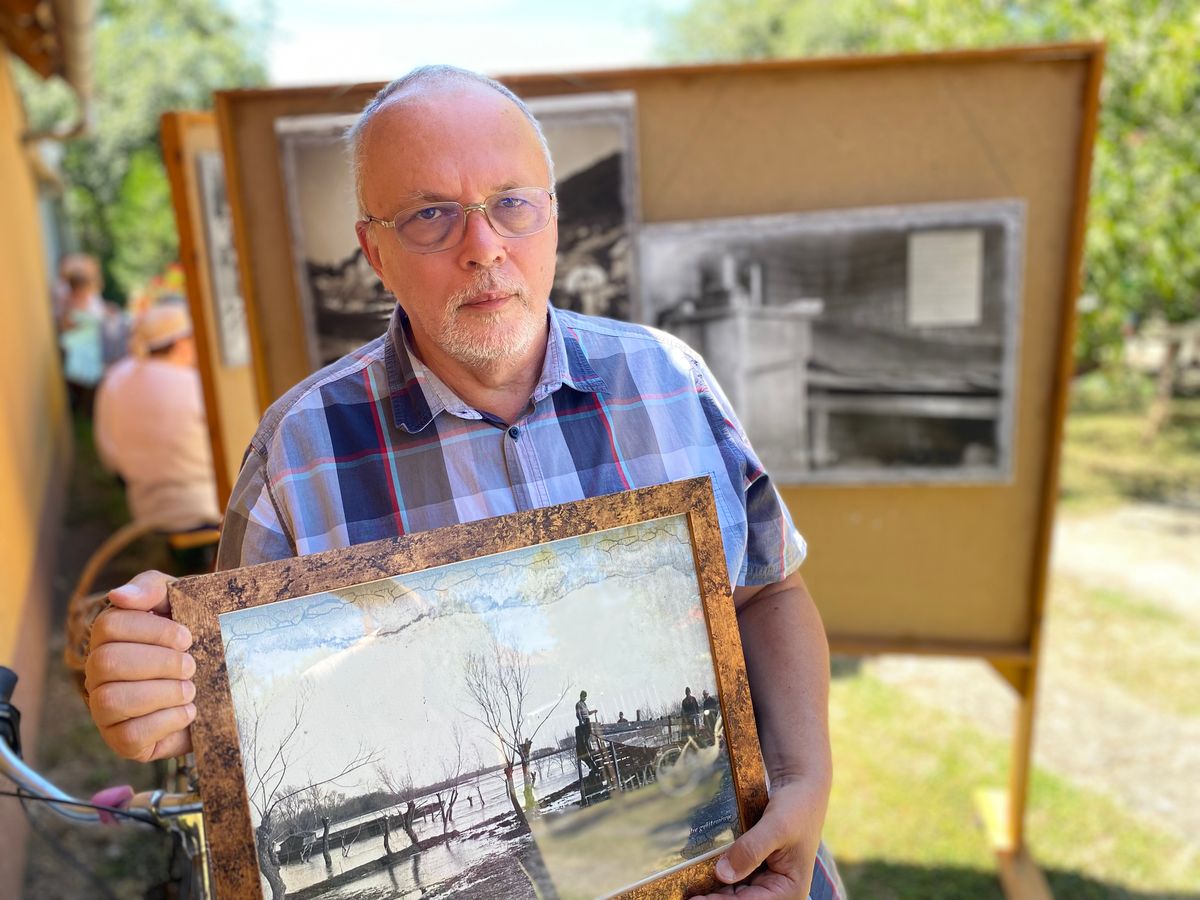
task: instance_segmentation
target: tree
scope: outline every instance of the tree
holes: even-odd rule
[[[294,801],[302,796],[319,797],[321,788],[377,761],[378,754],[360,746],[342,765],[330,764],[326,769],[334,774],[297,785],[294,764],[302,752],[295,739],[301,734],[308,694],[301,694],[296,700],[289,725],[281,736],[267,741],[262,732],[263,711],[255,704],[238,711],[237,718],[249,802],[257,816],[258,824],[255,829],[256,850],[261,871],[271,886],[273,900],[284,900],[286,889],[274,851],[278,826],[294,808]],[[239,677],[235,671],[230,679]]]
[[[540,719],[531,725],[527,723],[526,707],[532,691],[531,672],[528,657],[509,643],[492,638],[486,650],[468,653],[464,662],[464,674],[468,694],[478,714],[470,716],[485,726],[496,739],[504,755],[506,784],[510,801],[518,815],[523,818],[524,814],[513,784],[513,772],[516,761],[520,759],[525,789],[532,790],[529,767],[529,750],[537,733],[562,702],[570,687],[564,685],[557,699],[546,707]]]
[[[674,60],[739,59],[844,52],[893,52],[1095,38],[1108,41],[1107,67],[1095,154],[1085,260],[1085,292],[1096,300],[1082,309],[1076,347],[1077,365],[1084,370],[1118,360],[1124,328],[1155,316],[1175,324],[1200,316],[1200,181],[1195,175],[1200,144],[1200,66],[1196,65],[1196,48],[1200,39],[1200,0],[1165,0],[1149,3],[1132,0],[990,0],[848,0],[834,5],[817,0],[695,0],[665,23],[663,52]]]
[[[408,837],[415,852],[419,846],[420,839],[415,830],[415,820],[417,812],[415,805],[416,793],[414,784],[411,774],[406,772],[401,776],[381,765],[377,765],[376,770],[381,784],[387,792],[391,794],[398,803],[407,803],[406,809],[400,813],[401,824]]]
[[[244,25],[217,0],[103,0],[97,6],[93,37],[94,47],[92,128],[67,145],[61,166],[67,186],[65,200],[68,220],[84,249],[99,256],[112,295],[123,298],[178,257],[177,238],[159,140],[159,121],[163,111],[211,109],[213,90],[265,83],[265,70],[261,57],[265,27]],[[70,123],[79,113],[69,93],[60,82],[43,83],[26,70],[17,74],[32,131],[44,131]]]
[[[441,815],[443,834],[447,833],[450,821],[453,821],[453,808],[458,799],[458,782],[461,777],[465,762],[464,739],[461,725],[456,719],[451,726],[451,739],[454,749],[453,755],[448,755],[442,758],[442,778],[447,796],[443,800],[442,791],[436,793]]]

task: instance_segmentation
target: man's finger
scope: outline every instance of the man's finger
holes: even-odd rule
[[[158,679],[189,680],[194,674],[196,667],[193,657],[187,653],[152,645],[114,642],[103,644],[90,653],[85,665],[85,688],[90,694],[101,685],[109,682],[142,681]]]
[[[147,615],[145,611],[115,608],[109,608],[96,618],[91,631],[90,644],[93,649],[107,643],[116,642],[155,645],[184,652],[191,647],[192,640],[191,632],[184,626],[158,615]]]
[[[88,700],[94,721],[101,729],[130,719],[145,716],[161,710],[186,705],[194,699],[196,691],[194,682],[168,679],[159,679],[146,681],[119,681],[102,684],[89,694]]]
[[[183,747],[190,748],[190,737],[185,730],[195,717],[195,705],[191,703],[162,710],[100,729],[101,734],[108,745],[121,756],[143,762],[187,752]]]
[[[156,570],[151,570],[138,574],[128,583],[112,590],[108,594],[109,602],[114,606],[125,609],[148,611],[164,616],[170,616],[170,609],[166,594],[167,586],[174,578]]]
[[[746,878],[765,861],[768,855],[780,846],[780,836],[768,818],[765,817],[735,841],[717,863],[715,870],[717,877],[725,883],[730,884]]]

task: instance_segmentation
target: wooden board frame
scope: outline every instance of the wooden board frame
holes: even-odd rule
[[[766,783],[711,483],[704,477],[579,501],[231,571],[182,579],[168,586],[174,616],[194,634],[198,713],[192,729],[217,893],[226,898],[260,898],[262,893],[243,763],[220,615],[458,563],[597,534],[610,529],[643,524],[672,517],[685,517],[698,598],[704,617],[742,831],[758,820],[767,801]],[[716,851],[635,884],[618,896],[629,898],[680,898],[721,886],[714,874]],[[411,593],[387,602],[396,606],[413,602]]]
[[[500,77],[522,97],[627,89],[637,94],[642,222],[655,222],[926,203],[1013,199],[1026,203],[1027,215],[1013,479],[1005,485],[782,485],[781,492],[812,551],[804,573],[827,623],[832,647],[838,652],[943,654],[985,658],[1012,685],[1019,700],[1006,815],[989,817],[1007,837],[996,848],[1009,856],[1021,854],[1037,674],[1062,435],[1070,377],[1092,155],[1105,53],[1101,43],[1065,43],[997,49]],[[380,84],[222,93],[216,103],[230,175],[246,291],[256,342],[257,379],[264,403],[307,374],[288,359],[289,348],[303,347],[286,241],[277,234],[285,213],[272,121],[280,115],[358,111]]]
[[[797,211],[991,199],[1022,199],[1027,211],[1012,483],[997,485],[782,485],[782,493],[813,551],[804,569],[836,647],[872,645],[902,651],[920,647],[1009,658],[1030,654],[1053,504],[1054,475],[1071,341],[1102,49],[1097,44],[1065,44],[997,50],[506,77],[504,81],[525,97],[627,89],[637,93],[641,204],[643,223]],[[355,111],[378,90],[375,85],[224,92],[217,94],[217,112],[230,181],[260,395],[264,405],[307,374],[304,330],[286,230],[286,203],[273,122],[280,116]],[[738,128],[713,129],[714,121],[737,116]],[[797,141],[772,140],[784,123]]]
[[[193,324],[220,508],[224,510],[241,465],[242,457],[257,424],[260,410],[250,361],[230,363],[222,350],[220,315],[210,267],[211,258],[205,225],[201,188],[197,169],[200,155],[221,153],[214,114],[207,112],[175,111],[163,115],[161,125],[164,161],[169,178],[179,240],[180,259],[185,271],[188,304]]]

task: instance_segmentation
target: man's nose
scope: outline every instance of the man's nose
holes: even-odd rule
[[[482,207],[470,207],[465,214],[465,233],[459,249],[460,264],[468,268],[483,267],[488,268],[502,264],[507,258],[505,239],[494,230]]]

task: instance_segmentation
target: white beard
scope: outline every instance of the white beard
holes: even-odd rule
[[[543,333],[543,322],[532,314],[527,290],[519,282],[497,275],[488,275],[479,279],[476,284],[453,295],[447,305],[448,309],[437,336],[437,344],[446,353],[459,362],[472,367],[485,367],[524,355]],[[488,314],[469,313],[471,328],[463,327],[462,305],[477,294],[498,289],[512,295],[505,308]]]

